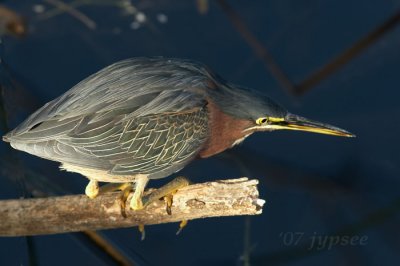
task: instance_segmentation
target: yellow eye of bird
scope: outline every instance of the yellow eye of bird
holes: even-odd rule
[[[264,117],[265,118],[261,118],[257,119],[256,123],[259,125],[265,124],[268,120],[268,118]]]

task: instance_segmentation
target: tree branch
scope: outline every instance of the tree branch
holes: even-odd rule
[[[164,201],[152,203],[145,210],[133,211],[126,207],[126,219],[122,214],[120,203],[120,193],[107,193],[92,200],[83,195],[78,195],[33,199],[7,200],[0,201],[0,236],[19,236],[63,233],[90,230],[97,230],[157,224],[202,218],[222,216],[251,215],[261,214],[264,200],[258,198],[258,192],[257,188],[258,180],[249,180],[245,178],[234,179],[196,184],[180,189],[173,197],[172,216],[166,213]]]

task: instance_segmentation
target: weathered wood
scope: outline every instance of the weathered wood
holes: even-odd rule
[[[18,236],[63,233],[90,230],[97,230],[137,226],[141,224],[146,225],[176,222],[201,218],[223,216],[252,215],[261,214],[264,200],[258,198],[259,194],[257,188],[258,180],[249,180],[245,178],[234,179],[196,184],[180,189],[173,197],[172,216],[166,213],[164,201],[152,203],[146,209],[138,211],[131,211],[127,205],[125,212],[127,217],[123,217],[120,205],[120,193],[107,193],[94,199],[90,199],[83,195],[78,195],[33,199],[7,200],[0,201],[0,236]]]

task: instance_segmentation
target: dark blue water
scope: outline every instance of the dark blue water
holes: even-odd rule
[[[1,1],[25,17],[29,26],[29,33],[22,39],[4,35],[2,56],[7,65],[8,73],[14,82],[5,97],[10,113],[10,127],[15,126],[34,110],[67,90],[82,79],[113,62],[130,57],[158,55],[196,60],[205,63],[227,80],[262,91],[286,106],[293,113],[342,127],[356,134],[357,138],[349,139],[298,132],[279,132],[255,134],[238,147],[224,154],[205,160],[195,162],[180,172],[196,182],[249,175],[260,180],[261,197],[267,200],[262,216],[218,218],[191,221],[179,237],[174,235],[178,224],[147,226],[147,238],[142,243],[136,229],[107,230],[102,233],[134,262],[140,265],[243,265],[246,253],[252,265],[398,265],[400,241],[398,229],[400,205],[399,107],[400,87],[400,25],[384,35],[372,45],[301,97],[289,96],[279,85],[260,59],[236,30],[217,2],[210,0],[207,14],[200,15],[195,1],[132,1],[135,7],[146,15],[147,22],[142,24],[132,23],[136,16],[124,14],[121,8],[91,4],[78,8],[96,23],[94,31],[65,12],[51,18],[41,19],[42,14],[33,11],[35,4],[43,5],[46,14],[53,9],[52,5],[36,1]],[[313,72],[381,24],[400,8],[400,1],[362,1],[281,1],[232,1],[231,5],[240,15],[251,31],[270,52],[282,70],[293,83],[299,83]],[[111,261],[76,234],[33,237],[34,251],[38,265],[113,265]],[[50,177],[50,182],[72,193],[82,193],[87,180],[78,175],[58,171],[58,164],[17,152],[25,168]],[[0,243],[0,265],[29,265],[26,238],[1,238]],[[22,196],[21,183],[2,175],[0,189],[0,198],[18,198]],[[251,248],[245,248],[244,237],[247,228]],[[11,153],[3,142],[1,149],[3,158]],[[167,22],[161,23],[158,17],[167,16]]]

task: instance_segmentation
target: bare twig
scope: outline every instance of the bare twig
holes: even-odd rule
[[[336,57],[313,73],[296,87],[295,93],[299,95],[303,94],[313,88],[323,80],[336,71],[374,43],[386,33],[394,28],[400,21],[400,11],[398,11],[381,25],[359,40]]]
[[[89,230],[97,230],[174,222],[209,217],[245,215],[255,215],[261,213],[264,200],[258,199],[257,180],[249,180],[245,178],[234,179],[191,185],[181,189],[175,194],[172,209],[172,215],[168,215],[165,210],[165,205],[163,201],[153,203],[143,210],[139,211],[126,210],[126,219],[121,214],[119,193],[110,193],[102,195],[92,200],[83,195],[77,195],[36,199],[6,200],[0,202],[0,236],[17,236],[28,235],[51,234]]]
[[[73,17],[80,21],[90,29],[93,30],[97,27],[95,22],[87,16],[75,8],[67,4],[60,0],[44,0],[48,3],[53,5],[69,14]]]
[[[231,22],[242,37],[248,44],[253,50],[256,55],[263,61],[265,66],[271,73],[281,87],[289,93],[292,94],[294,93],[295,89],[293,85],[289,79],[281,69],[275,61],[272,55],[267,49],[256,37],[248,28],[238,13],[224,0],[218,0],[217,2],[228,17]]]
[[[83,231],[83,234],[91,241],[96,244],[96,245],[100,250],[106,254],[114,261],[119,265],[124,266],[133,265],[131,260],[122,253],[118,248],[113,245],[99,233],[94,231]]]

